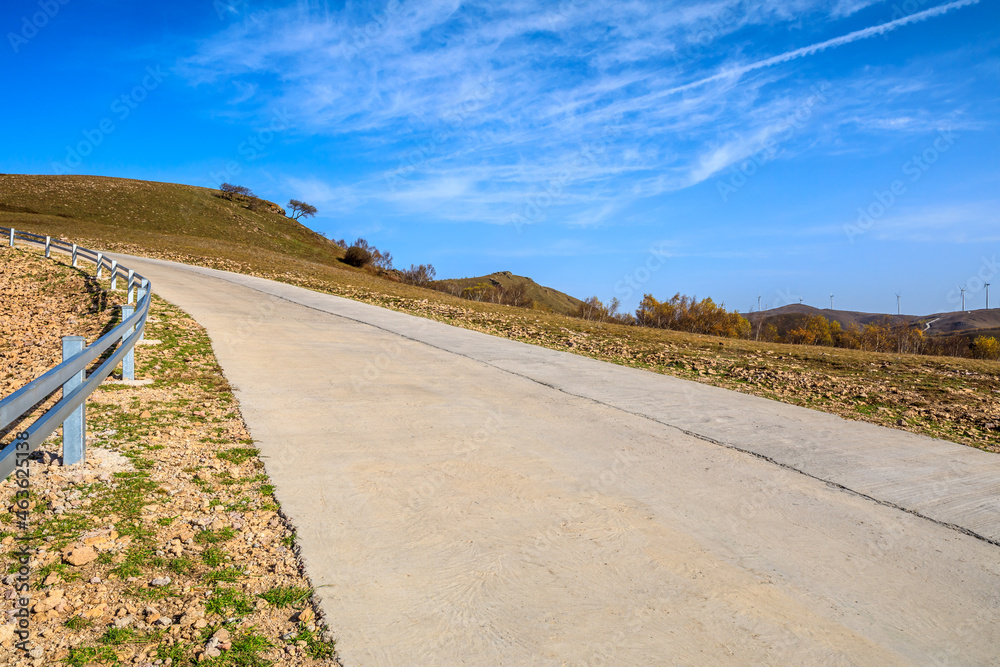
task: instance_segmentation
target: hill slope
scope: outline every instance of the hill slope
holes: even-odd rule
[[[508,271],[502,271],[485,276],[457,279],[450,279],[435,281],[433,287],[442,291],[453,292],[483,284],[490,286],[501,287],[506,290],[524,285],[526,296],[536,303],[554,312],[565,314],[574,314],[583,302],[576,298],[552,288],[540,285],[528,277],[514,275]]]
[[[797,326],[804,316],[820,315],[831,321],[838,321],[843,328],[853,324],[862,326],[878,322],[888,322],[892,324],[921,325],[929,335],[963,333],[1000,329],[1000,309],[995,309],[960,312],[946,312],[923,316],[903,315],[894,315],[823,309],[801,304],[793,304],[778,308],[750,314],[748,318],[755,323],[762,318],[766,322],[774,324],[780,332],[791,326]]]
[[[105,242],[127,243],[185,254],[245,261],[260,253],[270,253],[337,266],[344,251],[314,232],[278,212],[250,210],[243,204],[218,197],[218,191],[194,186],[91,176],[48,176],[0,175],[0,225],[21,227],[34,232],[75,239],[87,238]]]

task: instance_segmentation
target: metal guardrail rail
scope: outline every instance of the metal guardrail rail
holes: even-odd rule
[[[86,432],[85,409],[86,400],[121,363],[124,379],[134,379],[134,346],[142,339],[149,309],[151,291],[149,281],[142,276],[95,251],[68,242],[0,226],[0,238],[6,238],[11,248],[19,240],[35,246],[44,246],[46,259],[50,257],[53,250],[72,255],[72,266],[76,267],[81,259],[96,264],[96,278],[100,279],[105,268],[109,270],[112,291],[116,289],[119,277],[127,280],[128,305],[122,306],[122,322],[87,347],[83,337],[69,336],[63,338],[63,362],[0,400],[0,433],[22,419],[61,388],[62,398],[28,427],[18,429],[16,439],[0,450],[0,481],[4,480],[16,469],[25,467],[30,456],[59,426],[63,425],[63,465],[70,465],[84,461],[86,453]],[[86,368],[113,348],[112,353],[95,369],[87,375]]]

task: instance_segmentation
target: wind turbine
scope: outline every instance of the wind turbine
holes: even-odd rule
[[[962,312],[965,312],[965,297],[966,287],[962,286],[958,287],[961,293],[962,297]]]
[[[901,315],[900,301],[901,297],[901,293],[896,293],[895,295],[897,299],[897,315]]]
[[[834,303],[833,298],[834,300],[834,294],[831,293],[830,298],[830,308],[832,311],[834,307]]]
[[[990,283],[985,283],[986,293],[986,308],[988,311],[989,307],[989,291]]]

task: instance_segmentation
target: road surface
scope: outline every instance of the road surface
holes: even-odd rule
[[[783,664],[1000,665],[1000,457],[969,448],[693,383],[497,338],[257,278],[120,255],[119,260],[152,280],[156,292],[204,324],[263,456],[283,508],[296,525],[303,556],[345,665]]]

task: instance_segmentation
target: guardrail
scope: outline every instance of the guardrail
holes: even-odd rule
[[[22,419],[57,391],[62,389],[62,397],[57,403],[26,428],[18,428],[16,439],[0,450],[0,481],[4,480],[16,469],[25,467],[31,454],[61,425],[63,429],[63,466],[84,462],[86,454],[86,400],[121,363],[125,380],[134,380],[134,346],[142,340],[150,304],[150,282],[142,276],[97,252],[68,242],[0,226],[0,238],[6,237],[11,248],[19,240],[35,246],[44,246],[45,258],[50,258],[53,250],[71,255],[74,268],[82,259],[95,264],[96,278],[101,279],[104,269],[108,268],[112,291],[116,290],[119,278],[127,279],[128,304],[122,306],[122,322],[85,348],[85,338],[78,336],[63,336],[63,362],[0,400],[0,433]],[[86,374],[87,367],[111,350],[111,354],[95,369]]]

